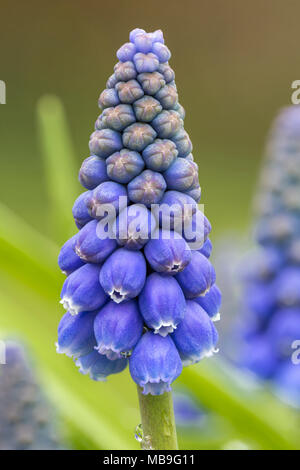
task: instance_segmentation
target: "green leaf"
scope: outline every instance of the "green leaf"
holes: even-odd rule
[[[253,446],[258,443],[260,448],[267,449],[299,449],[300,436],[297,424],[297,415],[289,408],[282,404],[264,388],[250,381],[241,370],[236,370],[225,361],[219,358],[206,360],[196,366],[185,368],[179,380],[186,386],[190,388],[202,404],[227,419],[239,432],[242,437],[251,441]]]
[[[78,171],[76,164],[73,147],[63,106],[60,100],[54,96],[48,95],[41,98],[38,102],[37,107],[38,127],[40,138],[40,143],[45,169],[45,175],[50,207],[49,214],[49,220],[51,231],[55,239],[59,242],[65,241],[66,237],[72,233],[70,231],[73,223],[71,210],[79,191],[77,180]]]

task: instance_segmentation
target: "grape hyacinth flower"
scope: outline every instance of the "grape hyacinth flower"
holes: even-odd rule
[[[1,370],[0,377],[0,450],[57,450],[61,448],[56,426],[54,424],[53,414],[35,377],[32,371],[32,362],[28,359],[26,350],[18,343],[14,341],[5,341],[5,364],[0,365]]]
[[[245,314],[241,325],[242,339],[241,357],[239,363],[260,378],[269,380],[280,396],[296,406],[300,407],[300,367],[292,355],[297,356],[294,346],[300,339],[300,259],[299,254],[300,222],[300,107],[295,105],[283,110],[275,121],[270,137],[255,204],[257,220],[255,230],[259,248],[243,271],[245,283],[244,290],[244,304]]]
[[[216,351],[217,333],[212,322],[219,314],[220,292],[215,285],[215,272],[209,260],[212,246],[208,236],[211,229],[210,223],[198,208],[201,192],[198,177],[198,167],[193,158],[191,141],[184,127],[185,112],[179,102],[174,73],[168,62],[171,56],[160,30],[149,34],[138,28],[130,33],[130,39],[117,52],[118,62],[98,101],[101,112],[89,141],[91,156],[84,160],[79,173],[79,181],[86,190],[76,201],[73,208],[73,216],[79,232],[64,245],[59,256],[59,266],[68,276],[61,292],[61,302],[67,311],[59,326],[57,350],[73,358],[82,373],[87,374],[94,380],[105,380],[109,375],[121,372],[128,364],[131,376],[138,386],[142,417],[152,395],[159,396],[161,406],[166,406],[171,428],[169,438],[150,431],[153,448],[177,448],[169,394],[172,382],[180,375],[183,365],[194,363]]]

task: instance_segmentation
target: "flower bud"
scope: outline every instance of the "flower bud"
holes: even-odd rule
[[[116,131],[122,131],[128,126],[135,122],[136,120],[133,110],[131,106],[127,104],[121,104],[115,107],[107,109],[105,115],[105,126],[112,129]]]
[[[148,124],[135,123],[127,127],[123,133],[123,143],[124,147],[131,149],[129,150],[141,151],[145,149],[145,147],[153,142],[156,136],[156,133],[152,127]]]
[[[99,281],[100,266],[91,264],[86,264],[75,271],[65,280],[61,294],[61,302],[65,309],[68,310],[71,315],[75,315],[82,312],[92,311],[98,309],[106,303],[107,297],[100,284]]]
[[[198,180],[198,168],[196,164],[187,160],[183,158],[177,158],[174,162],[164,173],[164,177],[168,187],[168,189],[185,192],[192,188],[194,185],[199,185]]]
[[[155,139],[153,143],[147,146],[143,151],[142,155],[147,167],[151,170],[161,172],[167,170],[177,157],[178,152],[174,143],[170,140],[165,139],[163,140],[159,139]]]
[[[119,209],[120,202],[120,198],[127,198],[127,193],[126,188],[122,185],[118,183],[110,181],[108,181],[101,184],[95,188],[92,194],[92,197],[89,198],[87,202],[87,206],[90,214],[93,218],[102,219],[106,213],[108,209],[104,206],[110,205],[110,209],[115,213],[111,215],[113,217],[118,213]],[[102,210],[103,206],[105,210]]]
[[[170,336],[164,337],[155,334],[151,332],[147,332],[142,337],[135,348],[132,355],[129,360],[130,373],[132,378],[139,386],[143,388],[143,394],[160,395],[171,390],[171,384],[180,374],[182,370],[182,364],[176,348]]]
[[[158,70],[159,65],[159,61],[157,56],[155,54],[151,53],[143,54],[145,53],[138,52],[134,57],[133,59],[136,69],[138,73],[150,73]]]
[[[117,58],[122,62],[131,61],[133,58],[137,50],[135,45],[131,43],[125,43],[117,52]]]
[[[218,341],[218,334],[213,323],[205,311],[194,301],[186,301],[186,310],[184,318],[180,323],[177,328],[171,336],[179,353],[184,366],[190,365],[198,362],[205,357],[209,357],[216,352],[216,345]]]
[[[134,178],[128,185],[128,196],[130,200],[136,203],[141,203],[149,206],[152,204],[156,204],[162,199],[166,186],[165,180],[161,174],[157,172],[153,172],[152,170],[144,170],[141,174]]]
[[[130,182],[133,178],[141,173],[145,166],[144,161],[140,154],[138,152],[132,151],[126,149],[122,149],[121,151],[113,154],[106,160],[107,168],[107,173],[110,178],[115,181],[119,183],[126,184]]]
[[[187,132],[182,128],[178,130],[178,132],[174,135],[172,135],[172,139],[174,142],[178,151],[178,156],[181,157],[185,157],[192,152],[193,148],[191,141]]]
[[[168,111],[164,109],[160,114],[155,117],[151,124],[157,133],[158,137],[163,139],[170,138],[174,141],[173,136],[178,133],[182,125],[182,121],[178,113],[172,110]],[[174,142],[176,146],[176,148],[178,143]]]
[[[64,274],[68,275],[83,265],[84,263],[78,256],[75,252],[75,246],[77,238],[77,233],[63,245],[60,251],[58,259],[58,264],[60,268]]]
[[[119,98],[117,92],[114,88],[108,88],[110,89],[105,89],[100,95],[98,102],[98,106],[103,109],[110,107],[116,106],[120,103]]]
[[[165,84],[166,83],[163,76],[159,73],[157,72],[154,72],[150,73],[142,73],[137,76],[137,79],[141,85],[146,95],[155,95]]]
[[[160,62],[163,63],[167,62],[171,57],[171,53],[167,46],[159,42],[155,42],[152,47],[152,49],[153,53],[157,56]]]
[[[133,103],[144,95],[143,89],[141,87],[139,83],[135,80],[129,80],[131,81],[123,82],[118,82],[116,86],[116,89],[118,93],[119,98],[122,103],[132,104]]]
[[[115,65],[114,69],[114,73],[117,81],[121,81],[125,82],[136,78],[137,74],[135,67],[132,61],[128,61],[124,62],[120,62]]]
[[[124,248],[120,248],[113,253],[105,262],[100,273],[100,283],[105,292],[109,295],[114,302],[119,303],[125,300],[132,299],[139,295],[144,285],[146,277],[146,263],[143,254],[138,251],[130,251]]]
[[[125,356],[130,354],[142,335],[143,329],[143,321],[139,311],[137,302],[133,300],[119,304],[112,301],[108,302],[100,311],[95,318],[94,329],[97,342],[97,348],[98,353],[106,355],[108,359],[113,360],[121,358],[123,353]]]
[[[92,220],[92,218],[89,213],[87,205],[88,205],[88,202],[92,196],[92,191],[87,191],[83,193],[76,199],[76,200],[72,209],[72,213],[75,221],[76,226],[80,229],[87,223]]]
[[[93,189],[97,186],[103,182],[107,181],[108,179],[106,168],[106,163],[104,159],[94,155],[93,155],[85,159],[79,171],[79,181],[82,185],[84,187],[89,190]]]
[[[166,83],[168,83],[172,82],[175,78],[175,74],[171,67],[168,64],[162,63],[159,65],[158,72],[162,74]]]
[[[152,329],[157,333],[164,337],[173,332],[184,317],[186,302],[182,291],[176,280],[170,276],[166,276],[156,273],[152,273],[147,278],[143,289],[139,297],[139,308],[147,326]]]
[[[101,129],[103,130],[98,130],[92,133],[90,139],[89,146],[91,153],[103,158],[107,158],[108,156],[122,148],[122,141],[120,133],[116,131],[109,129]]]
[[[150,122],[162,111],[162,107],[159,101],[156,99],[150,96],[144,96],[136,101],[133,105],[134,110],[137,120],[144,122]]]
[[[178,95],[175,89],[169,84],[163,87],[155,94],[155,98],[159,101],[161,105],[165,110],[174,109],[175,107],[178,103]]]

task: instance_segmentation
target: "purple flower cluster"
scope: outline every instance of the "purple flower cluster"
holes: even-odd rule
[[[139,28],[130,32],[130,40],[117,51],[119,61],[99,98],[99,105],[102,111],[96,122],[89,144],[91,156],[84,160],[79,173],[79,180],[86,190],[74,203],[73,214],[79,232],[62,246],[58,265],[67,276],[61,295],[61,302],[67,311],[59,325],[57,350],[74,358],[81,371],[95,380],[104,380],[108,375],[120,372],[129,364],[132,379],[147,393],[160,394],[170,390],[170,384],[180,375],[183,366],[195,363],[214,352],[218,337],[213,321],[218,318],[221,295],[215,283],[215,271],[209,260],[212,247],[208,236],[211,229],[210,223],[197,206],[201,193],[198,178],[198,167],[191,154],[192,144],[184,126],[185,109],[179,104],[174,72],[168,62],[171,55],[160,30],[149,34]]]
[[[275,122],[271,134],[256,203],[257,218],[256,237],[260,247],[256,254],[251,256],[244,273],[246,285],[244,295],[246,314],[243,320],[243,331],[244,347],[242,351],[241,363],[261,378],[270,380],[280,394],[295,404],[300,405],[300,204],[300,106],[293,106],[282,110]]]
[[[5,344],[5,363],[0,365],[0,450],[56,450],[60,448],[56,427],[54,425],[53,414],[50,410],[49,405],[45,400],[32,372],[32,367],[23,348],[17,343],[8,340]]]

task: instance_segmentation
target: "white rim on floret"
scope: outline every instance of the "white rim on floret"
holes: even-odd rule
[[[72,298],[64,296],[60,301],[60,302],[63,306],[72,316],[77,315],[80,311],[81,307],[73,303]]]

